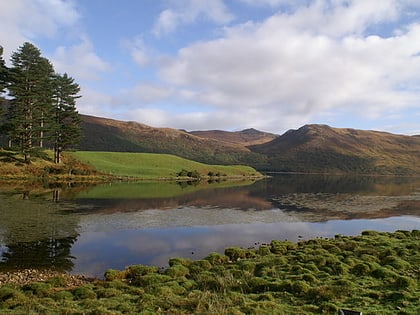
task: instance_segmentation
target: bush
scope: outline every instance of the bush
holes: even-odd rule
[[[225,255],[232,261],[236,261],[241,259],[245,259],[247,256],[247,251],[244,249],[236,247],[225,248]]]
[[[192,260],[184,258],[172,258],[170,259],[169,260],[169,266],[171,267],[177,265],[181,265],[187,267],[191,265],[192,264]]]
[[[159,268],[155,266],[138,265],[134,265],[129,267],[128,267],[126,271],[126,278],[129,279],[135,280],[142,276],[149,274],[153,274],[159,272]]]
[[[170,267],[165,270],[165,275],[167,275],[173,278],[178,278],[183,277],[189,274],[190,270],[186,267],[182,265],[175,265],[171,267]]]
[[[216,265],[221,265],[225,264],[229,261],[229,257],[226,257],[228,256],[217,253],[212,253],[206,257],[205,260],[208,260],[213,266]]]
[[[260,246],[257,251],[258,256],[259,255],[262,256],[270,255],[271,253],[270,248],[267,246]]]
[[[364,263],[358,263],[351,269],[351,273],[357,276],[366,276],[370,274],[371,269],[369,265]]]
[[[82,300],[85,299],[96,299],[96,294],[93,289],[93,286],[89,285],[83,285],[72,290],[71,292],[75,298]]]
[[[45,297],[49,296],[51,286],[47,283],[37,282],[33,282],[33,283],[26,285],[23,288],[24,291],[31,291],[31,292],[39,297]]]
[[[126,278],[127,272],[125,271],[121,271],[112,269],[108,269],[105,273],[104,276],[107,281],[110,281],[117,280],[117,279],[121,280]]]

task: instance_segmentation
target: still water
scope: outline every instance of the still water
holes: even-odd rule
[[[80,186],[44,187],[29,183],[24,185],[0,185],[0,270],[14,270],[24,268],[48,268],[90,276],[101,277],[108,268],[122,269],[131,264],[147,264],[165,267],[170,257],[202,258],[213,252],[223,252],[225,248],[231,246],[252,247],[275,239],[296,241],[317,237],[331,237],[337,234],[356,235],[365,230],[387,231],[420,229],[420,178],[384,177],[358,177],[272,174],[272,178],[256,181],[188,183],[159,182],[116,183],[86,187]]]

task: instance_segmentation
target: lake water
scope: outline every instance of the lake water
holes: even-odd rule
[[[90,276],[101,277],[108,268],[122,269],[131,264],[145,264],[165,267],[171,257],[203,258],[212,252],[222,252],[229,246],[256,247],[275,239],[296,241],[317,237],[332,237],[337,234],[356,235],[365,230],[387,231],[420,229],[420,178],[386,177],[358,177],[272,174],[272,178],[256,181],[188,183],[159,182],[116,183],[86,187],[81,186],[47,187],[29,183],[0,185],[0,271],[27,268],[48,268]]]

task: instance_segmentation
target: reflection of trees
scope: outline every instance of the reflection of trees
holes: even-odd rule
[[[29,193],[23,195],[29,198],[22,200],[22,194],[11,195],[7,196],[1,196],[2,202],[0,209],[0,247],[4,248],[0,257],[0,269],[49,268],[61,271],[71,271],[73,267],[73,263],[71,255],[71,248],[78,236],[77,229],[79,220],[77,216],[73,214],[66,215],[61,204],[34,198]],[[57,196],[57,192],[53,195]]]
[[[6,270],[13,269],[29,269],[33,268],[38,269],[53,269],[61,271],[71,271],[74,265],[72,258],[70,255],[71,247],[74,243],[76,239],[75,237],[66,237],[68,238],[56,239],[52,238],[30,242],[23,242],[10,244],[6,244],[7,251],[3,253],[0,266]]]

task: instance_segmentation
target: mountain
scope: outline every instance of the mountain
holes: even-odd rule
[[[269,169],[281,171],[310,172],[381,174],[394,174],[409,175],[415,173],[420,174],[420,136],[397,135],[385,132],[338,128],[334,128],[324,125],[306,125],[296,130],[291,130],[269,142],[249,147],[252,151],[267,156]]]
[[[236,132],[231,132],[219,130],[199,131],[192,131],[188,133],[203,138],[211,139],[222,142],[234,144],[238,144],[244,146],[249,146],[261,144],[271,141],[278,137],[278,135],[270,133],[263,132],[252,128]]]
[[[220,164],[239,164],[258,165],[267,159],[258,153],[253,152],[245,146],[238,143],[226,141],[221,141],[211,138],[205,138],[180,130],[168,128],[155,128],[135,122],[127,122],[85,115],[81,115],[82,121],[82,128],[84,136],[79,147],[80,150],[100,151],[166,153],[177,155],[189,159],[205,163]]]
[[[217,130],[189,132],[170,128],[155,128],[136,122],[128,122],[85,115],[81,115],[82,121],[83,139],[78,149],[92,151],[139,152],[166,153],[209,164],[223,164],[228,165],[237,164],[250,165],[261,171],[309,172],[330,173],[375,174],[390,174],[407,175],[420,174],[420,135],[414,136],[398,135],[384,132],[331,127],[326,125],[306,125],[296,130],[290,130],[280,136],[252,129],[235,132]],[[0,135],[0,146],[7,146],[7,138]]]

